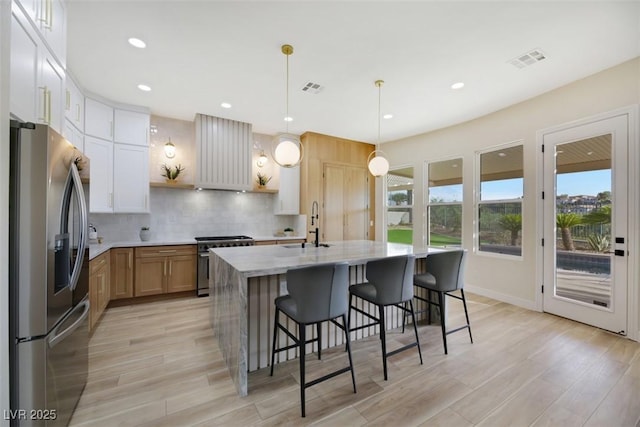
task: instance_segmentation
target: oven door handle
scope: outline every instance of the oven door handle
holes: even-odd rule
[[[199,256],[201,258],[207,258],[209,257],[209,253],[207,252],[205,253],[200,253]]]

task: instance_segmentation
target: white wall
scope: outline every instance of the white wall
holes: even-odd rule
[[[536,283],[536,273],[540,267],[536,265],[536,254],[541,237],[536,234],[536,205],[538,198],[536,184],[541,172],[536,169],[536,160],[539,155],[536,143],[536,132],[542,129],[623,107],[640,103],[640,58],[630,61],[521,103],[478,119],[440,130],[384,144],[383,149],[388,156],[392,167],[413,166],[415,177],[415,196],[414,235],[421,235],[424,230],[424,200],[426,189],[423,184],[427,181],[424,168],[425,161],[432,161],[447,157],[463,157],[464,166],[463,245],[470,251],[466,275],[467,286],[476,288],[486,295],[508,302],[535,309],[536,296],[539,291],[540,283]],[[491,256],[473,253],[474,208],[473,202],[475,151],[514,141],[523,141],[525,164],[524,168],[523,239],[523,255],[522,260]],[[383,235],[383,221],[379,221],[377,233]]]
[[[9,381],[8,348],[6,344],[8,340],[8,225],[9,149],[9,129],[8,125],[9,109],[9,56],[11,16],[10,12],[11,2],[2,0],[0,4],[0,410],[9,409]],[[0,420],[0,425],[9,426],[8,420]]]

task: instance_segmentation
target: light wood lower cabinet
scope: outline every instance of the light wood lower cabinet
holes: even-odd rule
[[[90,261],[89,291],[90,309],[89,315],[90,329],[92,331],[109,302],[110,298],[110,252],[108,251]]]
[[[111,250],[111,274],[110,299],[112,300],[133,297],[134,292],[134,252],[133,248],[115,248]]]
[[[176,292],[196,290],[196,267],[197,258],[195,245],[180,245],[178,246],[161,246],[141,247],[135,249],[135,274],[134,297]]]

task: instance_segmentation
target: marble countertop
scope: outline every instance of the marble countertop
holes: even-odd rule
[[[94,243],[90,243],[89,248],[89,256],[90,260],[113,248],[130,247],[157,246],[182,245],[189,244],[196,244],[195,238],[169,238],[167,239],[152,239],[148,241],[132,240],[128,240],[109,242],[103,242],[102,244]]]
[[[369,260],[399,255],[412,254],[419,258],[424,257],[429,253],[442,250],[442,249],[419,247],[409,245],[365,240],[358,240],[354,241],[344,241],[328,242],[329,247],[315,247],[311,244],[307,244],[303,249],[300,244],[288,245],[213,248],[209,251],[217,255],[246,277],[252,277],[283,273],[290,268],[325,263],[346,261],[353,265],[365,263]]]
[[[108,242],[104,242],[101,244],[90,242],[89,247],[89,259],[91,260],[112,248],[131,247],[156,246],[168,246],[172,245],[197,244],[196,240],[192,237],[171,237],[167,238],[153,238],[148,241],[140,241],[139,239]],[[283,241],[305,239],[305,236],[259,236],[252,238],[256,241]]]

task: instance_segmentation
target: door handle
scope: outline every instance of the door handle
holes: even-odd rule
[[[609,254],[613,254],[616,256],[620,256],[624,257],[625,255],[625,250],[615,249],[617,250],[612,251],[608,251],[605,253]]]
[[[83,312],[79,318],[75,322],[62,332],[58,332],[59,325],[52,332],[52,338],[49,339],[48,344],[49,348],[52,348],[76,330],[82,323],[88,315],[90,307],[90,303],[88,299],[85,300],[77,306],[75,310],[83,308]]]

